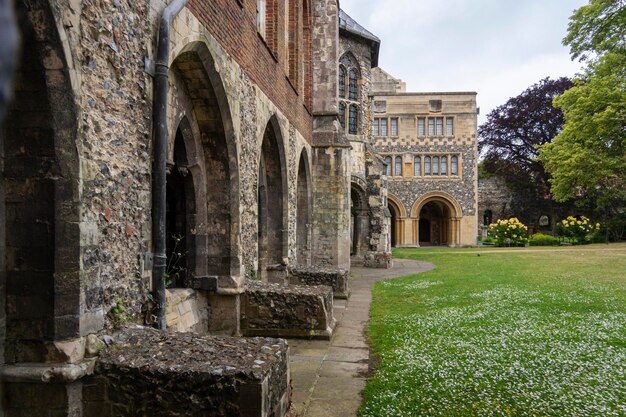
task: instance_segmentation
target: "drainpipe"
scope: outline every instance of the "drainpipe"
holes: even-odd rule
[[[153,286],[157,308],[156,313],[156,327],[162,330],[166,329],[165,314],[165,278],[167,257],[166,252],[166,174],[167,140],[168,131],[167,124],[167,109],[170,32],[172,21],[186,5],[189,0],[173,0],[163,11],[160,22],[154,80],[154,109],[153,120],[154,142],[153,192],[153,242],[154,247]]]

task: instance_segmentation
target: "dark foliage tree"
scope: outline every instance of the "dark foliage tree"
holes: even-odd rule
[[[491,111],[487,116],[487,120],[478,130],[478,147],[483,159],[484,167],[487,172],[503,177],[516,193],[530,193],[530,198],[550,198],[548,176],[542,163],[537,159],[539,147],[552,141],[562,130],[564,120],[562,111],[552,106],[552,100],[574,85],[569,78],[562,77],[558,79],[546,78],[531,86],[519,95],[510,99],[504,104]]]

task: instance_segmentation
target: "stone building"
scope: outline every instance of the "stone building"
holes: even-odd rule
[[[270,324],[279,304],[296,316],[299,334],[329,335],[332,330],[332,292],[329,287],[285,288],[292,270],[300,270],[297,281],[304,282],[308,265],[324,268],[335,284],[350,268],[351,188],[351,146],[338,120],[339,14],[338,0],[187,0],[100,0],[18,0],[14,3],[22,41],[14,89],[0,136],[0,352],[7,415],[43,415],[44,410],[62,415],[159,415],[170,407],[181,407],[191,414],[216,407],[215,415],[284,415],[290,398],[287,344],[277,339],[226,339],[248,333],[280,335],[281,329],[245,329],[257,314]],[[161,327],[225,336],[215,339],[132,331],[119,345],[125,355],[94,360],[102,342],[96,337],[128,322],[155,324]],[[183,371],[198,365],[188,361],[216,361],[199,367],[204,379],[232,391],[197,394],[207,402],[179,404],[175,402],[205,388],[186,384]],[[205,351],[200,357],[186,358],[181,373],[154,358],[173,356],[163,349],[168,345]],[[173,395],[148,396],[157,387],[164,369],[172,369]],[[150,354],[144,371],[129,374],[125,356],[140,364]],[[250,288],[250,281],[269,284]],[[179,288],[165,291],[165,284]]]
[[[388,207],[391,214],[391,244],[396,247],[411,247],[435,245],[460,246],[476,244],[478,194],[477,189],[477,117],[476,92],[407,93],[404,83],[378,68],[372,71],[372,127],[374,139],[374,149],[386,160],[388,185]]]
[[[351,181],[350,187],[351,197],[351,253],[353,265],[387,268],[391,266],[391,257],[389,239],[389,216],[385,203],[387,192],[387,184],[384,174],[384,161],[376,152],[372,146],[371,113],[371,74],[378,65],[380,42],[378,38],[351,18],[348,14],[340,10],[340,32],[338,78],[338,92],[339,116],[342,132],[350,143]]]

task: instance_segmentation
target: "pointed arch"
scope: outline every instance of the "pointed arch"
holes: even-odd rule
[[[296,260],[298,265],[309,265],[311,258],[311,235],[312,213],[312,199],[311,172],[308,154],[304,147],[300,153],[297,178],[296,221]]]
[[[204,41],[193,41],[184,46],[173,60],[171,65],[172,69],[180,79],[192,108],[193,118],[192,130],[197,129],[197,135],[185,141],[187,155],[195,158],[196,166],[192,166],[198,180],[194,185],[197,197],[204,195],[204,200],[200,202],[203,206],[190,221],[194,228],[189,228],[188,233],[195,232],[196,253],[202,256],[204,265],[196,264],[195,273],[222,276],[240,276],[241,270],[239,233],[240,227],[239,194],[239,180],[238,153],[228,97],[211,53]],[[197,253],[201,249],[204,253]]]
[[[264,131],[259,152],[259,166],[257,190],[258,198],[258,275],[262,280],[273,279],[268,272],[268,267],[282,264],[284,259],[288,256],[288,230],[287,226],[288,218],[288,189],[285,144],[277,118],[274,114],[268,122]]]

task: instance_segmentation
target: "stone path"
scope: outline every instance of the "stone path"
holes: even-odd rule
[[[365,328],[369,318],[369,310],[372,299],[371,290],[374,282],[383,279],[404,276],[426,271],[435,268],[433,264],[409,260],[394,260],[394,267],[389,270],[357,268],[352,268],[350,284],[351,296],[349,300],[334,300],[334,314],[337,321],[337,326],[331,341],[289,339],[291,376],[293,383],[293,404],[299,417],[354,417],[361,402],[361,392],[365,386],[368,371],[369,349],[364,334]]]

